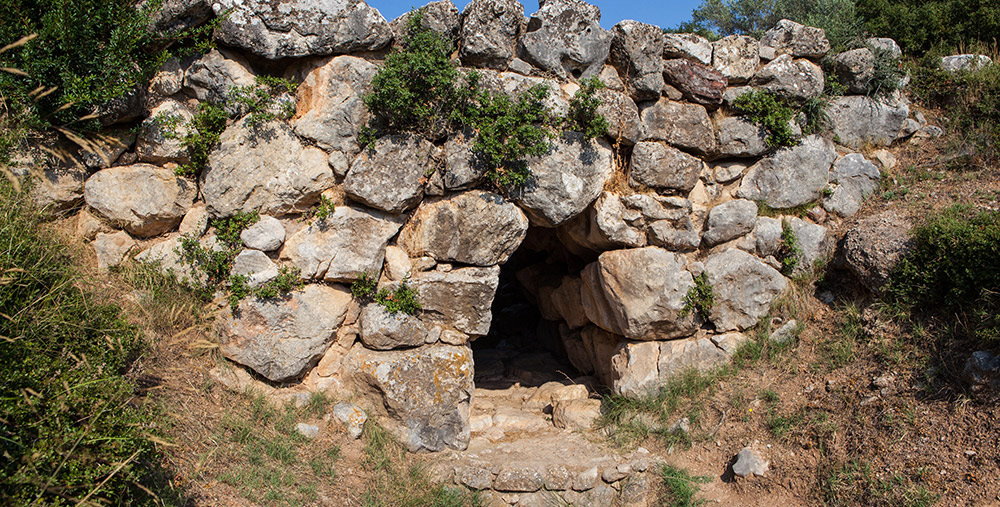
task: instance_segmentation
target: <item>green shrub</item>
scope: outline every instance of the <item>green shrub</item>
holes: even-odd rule
[[[795,110],[770,92],[761,90],[747,92],[741,95],[733,101],[733,106],[740,114],[745,116],[754,123],[767,131],[766,144],[771,147],[784,147],[797,145],[798,141],[791,127],[790,123],[795,116]]]
[[[430,138],[437,138],[444,132],[461,123],[467,103],[471,99],[478,82],[475,76],[464,85],[460,84],[458,69],[450,58],[454,44],[437,33],[422,26],[423,10],[413,10],[407,22],[407,33],[402,42],[402,49],[387,56],[384,63],[372,80],[372,91],[364,96],[364,101],[373,118],[369,125],[379,137],[386,133],[415,132]]]
[[[135,387],[125,375],[144,343],[140,332],[125,321],[119,308],[103,301],[101,296],[81,288],[86,285],[62,246],[41,228],[41,215],[5,181],[0,181],[0,241],[4,246],[0,251],[0,449],[0,505],[65,505],[88,501],[122,505],[155,504],[146,491],[153,491],[166,499],[170,492],[156,480],[159,468],[157,450],[148,438],[154,419],[150,412],[135,402]]]
[[[292,81],[270,76],[262,75],[256,77],[253,85],[234,87],[227,93],[226,104],[240,116],[247,116],[247,125],[254,126],[278,119],[286,120],[295,115],[295,103],[291,101],[285,101],[278,103],[276,99],[281,95],[294,93],[298,85]]]
[[[670,507],[695,507],[705,502],[694,498],[699,489],[698,484],[711,482],[709,477],[693,476],[685,470],[666,464],[661,464],[657,471],[663,483],[663,490],[659,499],[659,505]]]
[[[823,28],[835,51],[844,49],[851,40],[860,38],[862,31],[862,22],[855,9],[854,0],[703,0],[701,4],[692,11],[692,21],[685,23],[669,31],[698,33],[711,39],[736,34],[750,35],[758,38],[782,19],[790,19],[809,26]]]
[[[276,299],[303,287],[300,270],[296,268],[290,268],[286,266],[282,266],[277,277],[257,287],[248,286],[249,276],[232,274],[228,276],[227,299],[232,311],[237,312],[240,301],[251,296],[261,299]]]
[[[780,245],[778,250],[777,257],[782,265],[781,273],[789,277],[793,273],[803,258],[803,252],[798,243],[798,239],[788,220],[783,220]]]
[[[1000,30],[1000,4],[994,1],[968,0],[856,0],[856,7],[868,31],[879,36],[894,38],[906,54],[919,55],[937,46],[945,46],[952,49],[977,43],[994,43]]]
[[[234,214],[229,217],[213,220],[210,225],[215,228],[217,239],[225,245],[231,250],[239,251],[242,247],[242,241],[241,237],[242,232],[259,221],[260,217],[257,211],[246,212],[238,209]]]
[[[527,182],[532,175],[524,157],[542,155],[550,149],[549,139],[554,134],[548,126],[554,122],[545,103],[551,91],[543,85],[536,85],[512,99],[505,94],[482,92],[478,94],[478,107],[467,112],[466,120],[477,132],[473,150],[480,162],[486,165],[486,177],[497,189],[521,185]]]
[[[423,307],[416,299],[416,292],[403,279],[395,289],[391,291],[386,288],[379,290],[375,297],[375,301],[381,305],[391,313],[397,313],[401,312],[409,315],[413,315]]]
[[[921,64],[910,67],[913,78],[910,89],[922,104],[928,107],[939,107],[945,109],[946,130],[962,134],[949,140],[953,145],[949,151],[973,154],[984,165],[991,165],[1000,160],[1000,87],[1000,65],[990,65],[978,70],[953,73],[939,69],[939,58],[930,53]]]
[[[595,139],[606,134],[609,128],[608,122],[597,110],[603,102],[595,94],[605,88],[605,84],[597,77],[584,79],[580,83],[580,89],[575,93],[570,105],[564,128],[568,130],[581,132],[587,140]]]
[[[867,86],[866,94],[870,97],[881,98],[888,97],[898,90],[902,81],[906,74],[899,59],[889,51],[879,48],[871,48],[875,57],[875,62],[873,76]]]
[[[898,302],[926,310],[939,310],[963,316],[960,320],[967,321],[972,335],[980,339],[1000,340],[1000,211],[978,211],[968,206],[956,205],[930,217],[912,231],[912,251],[895,267],[886,291]]]
[[[703,320],[709,320],[714,302],[714,293],[713,288],[708,279],[707,272],[703,272],[694,278],[695,285],[689,289],[687,293],[683,299],[684,305],[680,313],[681,318],[687,316],[691,311],[695,311]]]
[[[178,176],[195,176],[207,165],[210,152],[219,142],[221,133],[225,130],[228,113],[220,106],[207,102],[200,102],[196,112],[187,128],[187,133],[179,139],[188,152],[190,162],[180,166],[175,171]],[[164,137],[176,139],[179,137],[174,130],[181,124],[178,117],[157,117],[153,119],[159,123],[164,133]]]
[[[366,304],[374,300],[377,290],[378,281],[369,273],[360,273],[357,279],[352,283],[351,288],[352,295],[362,304]]]

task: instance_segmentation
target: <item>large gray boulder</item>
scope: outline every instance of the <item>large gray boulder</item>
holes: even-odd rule
[[[714,132],[705,106],[671,101],[663,97],[660,100],[641,109],[640,116],[642,124],[642,139],[646,141],[665,141],[676,147],[699,154],[709,154],[715,150],[715,143]]]
[[[663,31],[659,27],[631,20],[623,20],[612,28],[612,40],[609,61],[624,78],[628,92],[635,101],[658,99],[663,88]]]
[[[888,211],[863,219],[850,229],[844,237],[842,245],[843,255],[848,267],[869,290],[878,291],[885,285],[892,270],[906,253],[911,249],[913,244],[910,237],[911,223],[903,216],[895,212]]]
[[[712,65],[713,48],[712,43],[700,35],[687,33],[664,33],[663,57],[666,59],[682,58],[705,65]]]
[[[767,144],[767,133],[765,129],[743,118],[744,117],[724,117],[716,121],[716,135],[717,143],[715,155],[721,158],[735,157],[740,158],[756,158],[766,153],[770,148]]]
[[[715,298],[710,319],[718,331],[742,330],[751,327],[757,323],[760,317],[766,314],[770,308],[770,304],[779,296],[786,287],[788,282],[779,272],[748,253],[737,249],[729,249],[709,257],[704,264]]]
[[[85,201],[97,214],[107,220],[119,224],[132,235],[142,237],[151,237],[171,230],[177,226],[193,203],[197,190],[193,182],[176,176],[171,170],[147,164],[137,164],[130,166],[115,167],[98,171],[86,181],[84,192]]]
[[[412,258],[429,256],[439,261],[485,266],[504,264],[525,238],[529,224],[528,219],[518,207],[497,194],[481,191],[469,191],[434,201],[424,201],[416,211],[401,232],[398,243]]]
[[[702,238],[703,242],[710,247],[741,237],[752,231],[756,223],[758,208],[757,204],[752,201],[741,199],[737,199],[715,206],[710,210],[706,223],[706,229]]]
[[[190,162],[190,157],[187,147],[183,145],[182,139],[188,132],[188,127],[194,116],[191,110],[180,102],[170,99],[166,99],[151,110],[149,117],[142,122],[136,141],[135,153],[140,161],[158,164],[169,162],[184,164]]]
[[[494,266],[487,268],[473,267],[457,269],[448,272],[434,271],[418,273],[410,280],[410,286],[416,291],[417,299],[422,304],[421,320],[426,322],[452,328],[468,335],[481,336],[488,333],[492,318],[491,307],[499,281],[499,267]]]
[[[513,58],[517,44],[517,38],[524,30],[524,6],[516,0],[472,0],[463,10],[459,42],[459,55],[463,64],[473,67],[481,67],[504,70]]]
[[[332,59],[327,63],[309,72],[297,89],[296,117],[293,124],[296,134],[312,141],[325,150],[342,152],[348,159],[361,151],[356,137],[368,120],[368,113],[362,97],[369,90],[371,81],[377,71],[377,66],[363,59],[351,56],[340,56]]]
[[[940,66],[943,70],[951,72],[968,71],[973,71],[992,64],[992,60],[989,56],[974,54],[963,54],[941,57]]]
[[[221,103],[225,101],[232,88],[253,85],[255,79],[248,62],[240,55],[224,49],[213,49],[192,62],[184,73],[183,89],[201,101]]]
[[[679,375],[688,370],[695,369],[702,371],[707,371],[725,363],[731,355],[714,343],[712,339],[692,337],[687,339],[666,341],[659,344],[660,348],[657,358],[657,367],[660,383],[664,382],[672,376]]]
[[[387,350],[420,346],[425,343],[427,328],[417,317],[399,312],[391,313],[378,303],[367,304],[362,310],[359,319],[359,338],[366,348],[377,350]]]
[[[519,40],[519,51],[525,60],[546,71],[551,72],[564,79],[571,77],[577,79],[597,76],[601,71],[608,57],[612,39],[611,33],[600,26],[600,8],[579,0],[546,0],[528,21],[527,31]]]
[[[858,153],[852,153],[837,160],[830,172],[830,181],[833,185],[832,194],[824,198],[823,206],[826,210],[844,217],[852,216],[859,211],[864,198],[879,188],[880,171],[874,164],[865,159],[863,155]]]
[[[713,109],[722,104],[725,90],[727,86],[727,80],[720,72],[702,64],[685,59],[671,59],[663,62],[663,75],[666,82],[679,90],[687,100]]]
[[[333,213],[325,219],[316,221],[288,237],[278,257],[301,270],[302,277],[332,281],[352,281],[357,279],[362,272],[376,277],[381,270],[386,246],[390,238],[395,236],[402,224],[402,218],[365,208],[344,205],[336,207]]]
[[[875,56],[871,49],[865,48],[859,48],[838,54],[831,58],[834,70],[840,83],[846,87],[849,93],[858,94],[866,94],[869,83],[874,76],[875,62]]]
[[[318,148],[304,145],[294,134],[289,126],[278,120],[254,126],[245,118],[222,133],[219,146],[209,155],[209,162],[201,177],[201,191],[210,213],[217,217],[227,217],[238,211],[258,211],[263,214],[280,215],[304,211],[317,201],[321,192],[333,185],[333,174],[328,162],[328,155]]]
[[[296,0],[289,2],[277,2],[270,0],[217,0],[212,6],[217,15],[227,12],[215,32],[215,37],[228,45],[249,51],[257,55],[270,59],[338,54],[379,49],[387,45],[392,39],[392,31],[388,23],[377,9],[370,7],[362,0],[326,0],[322,1]]]
[[[822,196],[822,192],[828,181],[830,168],[837,156],[836,150],[832,142],[819,136],[807,136],[799,145],[781,150],[753,165],[744,177],[738,192],[739,197],[759,202],[765,202],[768,206],[781,209],[794,207],[816,201]]]
[[[777,95],[798,101],[804,101],[822,95],[825,83],[822,68],[806,59],[794,59],[786,54],[778,57],[760,69],[749,82],[751,86],[770,91]]]
[[[832,100],[827,108],[832,131],[840,144],[856,149],[868,144],[876,146],[887,146],[895,140],[909,114],[909,108],[903,100],[881,100],[857,95],[840,97]]]
[[[374,208],[397,214],[415,207],[423,197],[425,173],[430,167],[430,158],[434,146],[421,136],[405,134],[382,137],[377,140],[372,150],[367,150],[359,155],[355,160],[343,183],[344,192],[351,198]]]
[[[161,2],[156,2],[148,0],[144,0],[136,4],[137,9],[145,9],[153,6],[157,7],[150,15],[147,29],[151,34],[161,35],[176,33],[199,26],[213,15],[211,5],[207,0],[165,0]]]
[[[437,32],[449,40],[457,40],[461,19],[461,13],[451,0],[440,0],[431,2],[420,8],[422,12],[421,27],[430,30]],[[407,29],[412,12],[406,12],[395,19],[390,23],[397,43],[402,41],[408,36]]]
[[[665,143],[659,142],[640,142],[634,148],[631,163],[630,177],[633,183],[648,186],[658,190],[665,190],[678,192],[685,195],[690,192],[697,182],[703,167],[702,161]]]
[[[874,51],[878,51],[886,53],[889,57],[899,59],[902,55],[902,51],[896,41],[890,38],[869,38],[865,40],[865,45]]]
[[[693,311],[681,316],[685,305],[683,300],[690,288],[694,286],[692,275],[685,270],[686,258],[658,247],[609,251],[601,254],[598,261],[587,266],[583,271],[582,304],[588,319],[603,329],[630,339],[643,341],[669,339],[691,335],[699,328],[700,321]]]
[[[830,51],[831,46],[823,29],[803,25],[787,19],[781,19],[775,27],[767,31],[761,39],[759,44],[763,48],[771,48],[776,56],[788,54],[792,57],[818,59],[826,55]]]
[[[270,252],[279,249],[284,243],[286,236],[286,231],[282,223],[278,220],[269,216],[261,216],[257,222],[246,229],[240,234],[241,240],[246,247],[264,252]]]
[[[640,133],[641,127],[638,108],[633,100],[627,95],[621,92],[609,89],[601,89],[595,95],[602,102],[596,111],[608,121],[609,126],[607,137],[626,145],[633,145],[640,141]]]
[[[575,219],[559,230],[559,235],[565,244],[577,246],[597,252],[621,248],[636,248],[651,245],[660,246],[672,251],[685,251],[696,249],[700,243],[700,237],[691,219],[692,209],[690,202],[683,198],[644,194],[620,195],[605,191],[593,205],[587,214]]]
[[[248,298],[241,301],[235,314],[227,311],[216,322],[215,328],[222,354],[234,362],[248,367],[271,381],[280,382],[300,377],[322,357],[334,339],[336,331],[344,320],[352,300],[351,292],[344,286],[307,285],[304,289],[292,293],[284,299],[270,300]]]
[[[238,254],[233,261],[232,274],[246,277],[246,284],[250,287],[258,287],[279,276],[279,271],[277,265],[264,253],[258,250],[246,249]]]
[[[369,350],[357,343],[344,359],[344,369],[366,408],[387,417],[380,422],[410,451],[441,451],[448,448],[462,450],[467,447],[470,439],[469,410],[473,388],[474,369],[472,352],[469,348],[439,344],[411,349],[379,352]]]
[[[470,131],[460,131],[449,136],[444,145],[444,166],[441,176],[445,189],[454,190],[472,188],[482,180],[486,172],[486,166],[473,151],[474,141],[474,133]]]
[[[545,155],[530,158],[527,164],[533,175],[518,197],[517,202],[525,211],[533,224],[545,227],[555,227],[584,211],[600,194],[605,184],[613,174],[613,153],[608,143],[602,139],[586,141],[582,134],[571,132],[554,141],[552,149]]]
[[[754,38],[742,35],[731,35],[713,43],[713,51],[712,66],[726,77],[730,84],[746,83],[756,73],[760,58],[758,42]]]

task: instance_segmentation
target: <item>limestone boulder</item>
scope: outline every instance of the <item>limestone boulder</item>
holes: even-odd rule
[[[613,153],[609,144],[603,139],[588,141],[584,139],[582,134],[571,132],[554,141],[552,149],[545,155],[530,158],[527,164],[533,175],[515,202],[526,212],[532,224],[544,227],[555,227],[584,211],[600,194],[605,184],[613,174]]]
[[[136,244],[135,240],[122,230],[114,233],[97,233],[92,245],[96,255],[99,269],[106,270],[112,267],[117,266],[124,261],[128,253],[134,249]]]
[[[710,370],[725,363],[732,356],[708,338],[689,338],[681,340],[673,340],[659,343],[660,350],[657,360],[657,368],[662,382],[689,369],[695,369],[703,371]]]
[[[417,299],[422,305],[421,320],[429,324],[435,324],[454,329],[468,335],[481,336],[488,333],[492,319],[491,307],[499,282],[499,266],[486,268],[474,267],[455,269],[449,272],[435,271],[424,272],[414,275],[410,282],[417,295]]]
[[[875,56],[872,50],[865,48],[859,48],[838,54],[831,59],[839,82],[846,87],[849,93],[860,94],[866,94],[870,80],[874,77],[875,63]]]
[[[434,31],[451,40],[456,40],[460,26],[461,18],[460,12],[451,0],[432,1],[422,7],[422,13],[421,26],[426,29]],[[405,39],[407,35],[407,29],[411,14],[410,12],[406,12],[395,19],[390,23],[397,43]]]
[[[551,298],[552,304],[562,318],[571,329],[579,328],[589,323],[586,316],[582,303],[581,296],[581,292],[583,285],[582,280],[578,277],[564,276],[561,283],[553,292]]]
[[[618,194],[604,192],[593,205],[589,214],[589,223],[590,227],[587,239],[583,243],[595,250],[604,250],[619,247],[639,247],[646,246],[646,235],[639,222],[642,218],[634,211],[626,208]]]
[[[902,55],[902,51],[896,41],[890,38],[869,38],[865,40],[865,45],[874,51],[880,51],[885,53],[892,58],[900,58]]]
[[[423,197],[425,172],[430,166],[430,158],[434,146],[420,135],[395,135],[381,138],[376,141],[373,150],[367,150],[356,158],[344,180],[343,189],[350,198],[377,209],[396,214],[409,210],[416,206]]]
[[[411,257],[431,256],[438,261],[449,261],[480,266],[489,266],[505,263],[525,238],[529,223],[527,218],[517,206],[497,194],[481,191],[470,191],[452,195],[443,199],[423,202],[401,232],[398,243]]]
[[[595,399],[576,399],[574,400],[565,400],[553,402],[553,423],[557,428],[575,430],[589,430],[601,415],[601,400]]]
[[[709,247],[729,241],[745,235],[752,231],[756,223],[758,208],[757,204],[752,201],[741,199],[736,199],[713,207],[708,214],[705,231],[702,238],[703,242]]]
[[[663,62],[663,77],[667,83],[677,88],[688,101],[703,105],[714,109],[721,105],[728,80],[718,71],[706,65],[684,59],[670,59]]]
[[[459,40],[459,56],[464,64],[473,67],[482,67],[501,70],[506,69],[508,64],[514,57],[517,44],[517,38],[524,30],[524,6],[516,0],[473,0],[467,5],[462,13],[462,23]]]
[[[767,90],[777,95],[801,102],[818,97],[823,93],[825,83],[822,69],[817,65],[806,59],[794,59],[789,55],[785,54],[776,58],[756,72],[750,81],[750,85],[762,89]]]
[[[764,34],[759,43],[762,48],[771,48],[776,56],[784,55],[786,54],[796,58],[820,59],[830,51],[831,46],[823,29],[803,25],[787,19],[782,19],[775,26]]]
[[[807,272],[818,262],[829,260],[835,247],[833,237],[826,227],[796,217],[790,220],[790,227],[794,233],[802,253],[801,259],[792,275]]]
[[[140,161],[161,164],[168,162],[183,164],[190,162],[190,157],[187,149],[182,143],[182,139],[188,132],[188,127],[194,116],[190,109],[183,104],[171,99],[167,99],[152,109],[149,117],[142,122],[139,134],[137,138],[135,151]]]
[[[712,43],[713,49],[712,66],[726,77],[730,84],[746,83],[756,73],[760,58],[759,46],[757,40],[751,37],[742,35],[731,35]]]
[[[179,32],[199,26],[212,16],[211,4],[206,0],[168,0],[157,2],[144,0],[136,5],[140,9],[156,6],[156,9],[151,13],[147,28],[151,34],[162,34]]]
[[[874,164],[864,158],[863,154],[853,153],[838,159],[830,171],[830,182],[834,185],[832,194],[824,198],[823,205],[824,209],[844,217],[852,216],[859,211],[864,198],[879,188],[880,171]]]
[[[600,26],[600,9],[581,0],[546,0],[529,19],[526,33],[518,41],[519,51],[525,60],[543,70],[555,74],[564,79],[571,77],[577,79],[598,76],[608,58],[613,34]]]
[[[665,141],[678,148],[698,154],[709,154],[715,150],[715,143],[714,132],[705,107],[700,105],[677,102],[662,98],[658,101],[647,105],[641,109],[640,114],[642,125],[642,140],[647,141]]]
[[[473,151],[474,141],[474,133],[470,131],[462,131],[449,136],[444,145],[445,164],[442,175],[444,187],[449,190],[467,189],[476,186],[483,178],[486,172],[486,164],[482,163]]]
[[[197,190],[193,183],[177,176],[170,170],[147,164],[137,164],[130,166],[115,167],[99,171],[89,178],[85,185],[84,196],[87,203],[100,217],[120,225],[133,236],[151,237],[173,229],[177,226],[193,203]]]
[[[258,221],[245,229],[240,235],[241,240],[246,247],[264,252],[269,252],[277,250],[282,246],[286,237],[286,232],[284,227],[280,221],[270,216],[261,216]]]
[[[976,54],[963,54],[941,57],[940,66],[943,70],[951,72],[968,71],[977,70],[981,68],[993,64],[992,60],[989,56]]]
[[[270,281],[279,276],[279,271],[277,265],[265,254],[258,250],[247,249],[240,252],[233,261],[232,274],[246,277],[246,282],[249,287],[258,287]]]
[[[363,272],[375,277],[381,271],[386,247],[390,238],[396,235],[402,225],[402,218],[360,207],[344,205],[337,207],[330,216],[323,220],[317,220],[288,237],[280,253],[279,258],[300,269],[303,278],[346,282],[356,280]]]
[[[249,63],[240,55],[223,49],[214,49],[192,61],[185,73],[183,89],[201,101],[221,103],[225,101],[231,89],[238,86],[249,86],[254,84],[254,75],[250,69]]]
[[[715,297],[710,319],[719,331],[743,330],[755,325],[760,317],[766,314],[772,302],[784,291],[788,282],[778,271],[751,255],[738,249],[729,249],[711,256],[705,261],[705,269]]]
[[[832,142],[819,136],[808,136],[797,146],[780,150],[752,166],[742,180],[738,195],[742,198],[764,203],[774,208],[790,208],[816,201],[822,196],[822,192],[828,181],[830,168],[838,155]]]
[[[291,57],[317,56],[376,50],[386,46],[392,39],[391,27],[377,9],[371,7],[361,0],[333,0],[318,2],[301,0],[293,2],[275,2],[267,0],[217,0],[212,6],[217,16],[226,12],[215,32],[215,37],[226,44],[272,60]]]
[[[657,246],[635,249],[610,251],[601,254],[598,261],[587,266],[582,273],[584,287],[582,291],[582,302],[588,319],[603,329],[630,339],[643,341],[675,338],[694,334],[700,323],[692,311],[681,317],[684,304],[683,299],[694,284],[692,275],[685,270],[686,259]]]
[[[171,277],[182,284],[204,284],[207,280],[203,272],[194,269],[181,258],[182,248],[180,236],[175,236],[168,239],[155,243],[143,250],[135,256],[135,260],[159,267],[160,272]],[[213,245],[204,239],[200,241],[202,247],[209,248]]]
[[[375,350],[387,350],[420,346],[424,344],[427,333],[427,328],[417,317],[403,313],[391,313],[379,304],[373,303],[365,306],[361,313],[359,320],[360,338],[365,347]]]
[[[911,223],[905,217],[895,212],[888,211],[863,219],[847,232],[842,241],[842,248],[844,259],[848,267],[869,290],[878,291],[885,285],[892,270],[914,245],[910,237]]]
[[[856,149],[868,144],[879,146],[887,146],[895,140],[909,114],[909,108],[903,100],[880,100],[856,95],[833,98],[827,109],[832,131],[840,144]]]
[[[766,153],[770,149],[766,142],[767,134],[765,129],[741,117],[724,117],[716,122],[716,134],[717,144],[716,155],[721,158],[756,158]]]
[[[343,361],[354,388],[363,397],[368,409],[387,416],[381,421],[410,451],[441,451],[448,448],[462,450],[467,447],[470,439],[469,410],[473,388],[474,369],[472,352],[468,347],[437,344],[411,349],[387,351],[372,351],[357,343]]]
[[[672,59],[681,58],[693,61],[708,66],[712,65],[712,60],[713,50],[712,43],[700,35],[688,33],[664,33],[663,57],[666,59]]]
[[[609,127],[607,134],[609,138],[620,141],[625,145],[633,145],[640,141],[640,126],[639,111],[634,101],[628,96],[621,92],[609,89],[601,89],[595,95],[602,102],[596,111],[608,121]]]
[[[611,359],[612,377],[612,383],[611,387],[614,392],[628,397],[641,397],[653,392],[662,385],[658,367],[661,342],[622,342]]]
[[[296,134],[312,141],[325,150],[338,152],[348,160],[360,151],[356,136],[368,121],[367,109],[363,101],[363,95],[369,91],[371,81],[377,71],[377,66],[363,59],[351,56],[339,56],[309,72],[297,89],[296,106],[296,115],[292,123]]]
[[[640,142],[634,148],[631,163],[630,178],[634,184],[645,185],[658,190],[674,191],[685,195],[690,192],[697,182],[703,167],[701,160],[662,142]]]
[[[608,62],[616,68],[620,76],[625,76],[625,82],[629,95],[636,101],[658,99],[663,88],[663,31],[659,27],[631,20],[624,20],[615,25],[611,30],[612,36],[610,55]]]
[[[201,177],[201,191],[211,215],[217,217],[230,216],[237,211],[258,211],[263,214],[280,215],[304,211],[317,201],[321,192],[333,185],[333,173],[327,161],[328,157],[322,150],[302,144],[289,126],[277,120],[255,126],[244,119],[222,132],[219,146],[209,155],[209,162]]]
[[[333,341],[337,330],[346,316],[352,297],[348,288],[337,285],[331,286],[312,284],[279,300],[263,300],[251,297],[241,301],[236,312],[226,312],[216,322],[215,329],[223,355],[234,362],[248,367],[271,381],[280,382],[300,377],[319,360]]]

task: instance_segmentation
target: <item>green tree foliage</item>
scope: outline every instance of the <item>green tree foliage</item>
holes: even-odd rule
[[[794,109],[770,92],[762,90],[746,92],[733,101],[733,108],[754,123],[767,131],[766,144],[771,147],[784,147],[798,145],[798,140],[791,127],[791,123],[796,113]]]
[[[918,55],[935,47],[946,47],[953,51],[962,45],[973,46],[977,43],[994,44],[1000,34],[1000,3],[995,0],[856,0],[858,13],[865,22],[865,26],[871,33],[895,39],[907,54]]]
[[[0,46],[13,42],[28,34],[38,33],[38,37],[18,50],[0,55],[0,66],[20,69],[25,75],[0,74],[0,91],[9,108],[30,110],[34,125],[64,124],[94,113],[104,104],[127,93],[149,76],[162,60],[162,53],[143,51],[152,39],[146,28],[149,13],[136,10],[133,0],[0,0]],[[38,89],[47,91],[54,88],[52,92],[42,97]]]
[[[5,181],[0,181],[0,243],[0,343],[0,505],[76,505],[89,502],[116,505],[154,504],[145,491],[162,489],[155,485],[158,456],[147,434],[153,419],[150,413],[134,402],[135,387],[124,374],[142,346],[142,334],[125,321],[119,309],[81,287],[86,285],[65,253],[65,246],[54,242],[51,235],[40,230],[40,214]]]
[[[858,38],[862,30],[862,22],[856,12],[853,0],[706,0],[692,12],[692,21],[670,31],[686,31],[698,33],[714,38],[736,34],[743,34],[759,37],[782,19],[789,19],[807,25],[825,29],[828,37],[835,49],[843,49],[854,39]]]

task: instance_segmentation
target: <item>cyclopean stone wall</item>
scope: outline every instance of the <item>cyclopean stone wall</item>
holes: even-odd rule
[[[92,241],[102,266],[116,265],[131,252],[180,276],[198,277],[178,261],[179,236],[196,235],[207,247],[216,242],[206,220],[256,209],[264,218],[247,232],[235,269],[259,283],[275,276],[280,265],[300,268],[306,287],[280,300],[243,300],[236,315],[225,308],[214,327],[224,357],[270,381],[354,399],[376,413],[414,451],[466,447],[474,365],[469,343],[488,332],[500,269],[532,229],[590,264],[572,273],[557,265],[532,265],[522,276],[546,319],[560,322],[560,337],[574,366],[617,393],[636,396],[656,388],[667,376],[690,366],[707,367],[726,361],[790,282],[780,272],[781,216],[759,216],[761,209],[809,209],[805,218],[788,217],[804,254],[801,270],[832,255],[831,226],[857,211],[863,198],[878,187],[879,168],[852,149],[889,144],[922,129],[900,94],[880,102],[857,94],[834,98],[830,106],[831,134],[807,136],[795,147],[769,151],[762,129],[728,112],[727,104],[745,90],[766,89],[799,102],[821,95],[825,76],[817,62],[830,51],[822,30],[783,21],[760,40],[734,35],[712,43],[693,34],[664,34],[659,28],[629,20],[602,30],[599,9],[577,0],[546,0],[530,18],[515,0],[474,0],[460,13],[449,0],[429,4],[423,23],[457,39],[460,65],[482,69],[484,86],[511,94],[541,82],[551,87],[550,106],[565,112],[579,79],[596,76],[605,82],[601,110],[612,126],[607,137],[588,142],[574,132],[553,141],[550,153],[528,160],[534,180],[508,198],[487,190],[466,136],[458,132],[436,142],[405,134],[379,139],[371,151],[361,152],[356,135],[368,119],[362,96],[405,21],[388,21],[361,0],[289,3],[219,0],[211,8],[231,12],[214,33],[220,47],[200,57],[168,62],[142,94],[139,129],[108,129],[118,140],[104,157],[86,158],[87,168],[52,168],[36,188],[40,200],[66,209],[83,203],[78,231]],[[249,84],[257,73],[278,71],[298,82],[295,118],[254,127],[242,120],[230,123],[198,181],[172,175],[188,155],[150,119],[161,111],[189,119],[199,101],[218,100],[233,86]],[[408,279],[424,308],[417,316],[391,315],[377,305],[360,306],[348,288],[360,273],[374,273],[384,288]],[[706,273],[717,298],[708,318],[684,310],[684,297],[700,273]],[[849,85],[871,71],[871,51],[838,57],[837,78]],[[199,11],[200,1],[169,1],[157,22],[165,26],[190,22],[170,14]],[[301,221],[299,216],[325,194],[338,205],[326,220]]]

